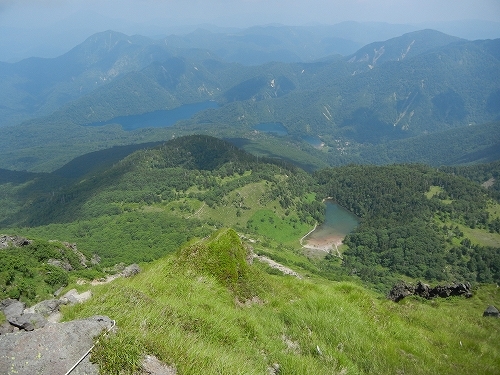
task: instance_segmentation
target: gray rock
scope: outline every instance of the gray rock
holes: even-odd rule
[[[66,261],[56,259],[48,259],[47,262],[47,264],[60,268],[64,269],[66,271],[70,271],[74,269],[68,261]]]
[[[122,271],[122,275],[125,277],[130,277],[135,275],[139,273],[140,271],[140,267],[136,264],[132,264],[127,267]]]
[[[36,313],[25,313],[27,314],[18,315],[7,317],[7,319],[10,324],[26,331],[32,331],[35,329],[42,328],[47,324],[47,320],[40,314]]]
[[[4,322],[1,326],[0,324],[0,335],[8,333],[10,333],[14,332],[14,326],[13,326],[9,323],[8,322]]]
[[[400,282],[394,286],[388,294],[388,298],[396,302],[397,302],[409,295],[416,295],[428,299],[439,297],[445,298],[452,296],[464,296],[468,298],[472,297],[472,291],[470,283],[460,283],[448,285],[439,285],[432,288],[430,286],[419,281],[416,286],[411,285],[404,282]]]
[[[494,306],[491,305],[487,307],[483,314],[483,317],[493,317],[500,318],[500,313],[498,309]]]
[[[146,355],[142,362],[142,372],[144,375],[148,374],[149,375],[176,375],[177,373],[175,367],[169,366],[161,362],[153,355]]]
[[[59,310],[60,305],[64,303],[60,300],[56,300],[55,299],[51,300],[46,300],[39,303],[31,307],[32,308],[25,309],[24,313],[37,313],[42,315],[45,317],[47,317],[52,314],[58,312]]]
[[[76,289],[71,289],[73,290],[68,291],[60,300],[62,304],[73,303],[73,304],[80,303],[84,302],[91,298],[92,295],[90,290],[79,294]]]
[[[11,299],[7,299],[0,302],[0,310],[2,310],[7,319],[11,316],[15,316],[22,315],[24,311],[25,307],[25,304],[17,300]]]
[[[31,332],[21,331],[0,336],[0,370],[9,369],[12,374],[22,375],[65,374],[93,345],[93,337],[99,335],[102,331],[111,328],[112,322],[108,317],[97,316],[89,319],[53,324],[48,324],[44,327]],[[97,365],[90,363],[88,355],[71,373],[71,375],[98,375],[99,370]]]
[[[27,245],[31,244],[31,241],[23,237],[17,236],[9,236],[4,235],[0,236],[0,249],[4,249],[10,247],[10,246],[17,247],[27,246]]]

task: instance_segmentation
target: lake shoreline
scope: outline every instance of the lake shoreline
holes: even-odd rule
[[[314,228],[300,239],[301,246],[306,249],[336,254],[337,256],[341,257],[339,249],[345,238],[358,224],[357,218],[352,214],[337,204],[333,202],[332,198],[328,197],[322,201],[326,204],[327,210],[325,217],[325,221],[322,225],[315,224]]]
[[[302,247],[313,250],[318,250],[323,251],[328,253],[334,250],[338,253],[338,247],[342,245],[344,240],[345,236],[337,235],[331,235],[331,236],[320,238],[322,239],[309,239],[304,242],[301,242]]]

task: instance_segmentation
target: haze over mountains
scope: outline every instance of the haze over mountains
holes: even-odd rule
[[[357,48],[359,41],[399,32],[408,27],[399,25],[345,23],[332,26],[302,27],[268,26],[225,32],[200,29],[182,36],[174,35],[159,39],[127,35],[109,30],[93,35],[66,53],[55,58],[29,58],[16,63],[0,63],[0,92],[2,105],[0,109],[0,168],[41,171],[55,170],[79,155],[117,145],[166,140],[175,135],[203,133],[234,140],[236,144],[263,155],[284,158],[309,169],[352,162],[408,162],[429,160],[422,152],[427,141],[416,138],[414,147],[411,139],[460,127],[466,140],[450,139],[452,133],[443,133],[442,145],[433,143],[439,150],[447,145],[447,156],[434,155],[434,164],[496,160],[487,150],[495,150],[499,143],[498,126],[500,115],[500,39],[471,41],[429,29],[409,32]],[[149,128],[139,120],[126,132],[115,119],[180,108],[187,104],[208,102],[217,103],[217,107],[190,114],[173,126],[161,127]],[[282,133],[255,131],[258,124],[278,124]],[[402,139],[412,156],[404,155],[399,151]],[[477,134],[490,134],[486,140]]]

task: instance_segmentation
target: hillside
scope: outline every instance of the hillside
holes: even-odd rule
[[[91,356],[105,374],[137,371],[143,356],[150,353],[183,374],[227,373],[255,373],[326,374],[330,373],[381,374],[403,371],[410,374],[464,374],[472,372],[495,374],[499,357],[497,320],[480,316],[488,305],[500,305],[500,294],[494,284],[500,282],[500,206],[496,189],[481,187],[482,183],[498,177],[498,162],[442,171],[422,165],[361,166],[357,165],[323,169],[311,174],[282,161],[253,156],[222,140],[196,134],[140,149],[116,148],[79,158],[54,173],[41,174],[14,172],[3,173],[0,183],[2,215],[0,233],[10,233],[0,263],[0,300],[9,296],[31,304],[54,293],[62,285],[82,292],[91,289],[93,297],[85,303],[61,308],[65,320],[104,314],[117,321],[118,333],[102,338]],[[325,219],[324,197],[328,197],[358,217],[359,224],[335,251],[307,250],[299,240]],[[432,285],[461,281],[473,283],[473,298],[453,297],[429,300],[411,296],[397,303],[387,300],[385,294],[400,279],[410,282],[423,281]],[[104,278],[118,274],[129,263],[140,263],[143,271],[132,278],[118,278],[106,284]],[[292,276],[281,273],[285,267],[291,269]],[[270,266],[278,261],[280,268]]]
[[[299,280],[293,277],[267,273],[264,265],[256,261],[251,266],[246,263],[247,251],[234,232],[226,230],[180,251],[179,255],[162,259],[147,266],[144,272],[128,280],[117,280],[110,284],[92,288],[94,297],[83,305],[64,309],[65,318],[70,319],[105,314],[117,320],[118,333],[101,339],[91,358],[100,365],[103,372],[138,371],[143,354],[153,354],[182,374],[232,373],[251,374],[279,373],[294,374],[333,374],[342,373],[365,374],[388,374],[403,371],[408,374],[465,374],[469,373],[494,374],[499,360],[497,319],[481,317],[485,305],[499,302],[498,288],[485,287],[477,291],[475,296],[469,300],[453,299],[426,302],[410,298],[398,304],[385,300],[354,284],[346,282],[334,283],[312,278]],[[246,299],[233,289],[231,281],[237,274],[239,283],[246,282]],[[241,264],[246,271],[233,274],[230,266],[215,260],[228,256],[232,265]],[[177,265],[185,253],[190,260],[181,269]],[[213,249],[211,254],[204,249]]]
[[[270,254],[288,265],[298,265],[316,274],[333,279],[353,277],[384,292],[400,277],[433,281],[457,281],[498,282],[500,278],[498,247],[500,240],[497,196],[494,189],[483,189],[480,184],[496,173],[496,163],[483,165],[483,181],[476,182],[423,165],[351,166],[322,169],[311,175],[298,168],[282,162],[253,156],[224,141],[206,136],[189,136],[175,139],[155,147],[136,151],[116,163],[116,159],[125,149],[111,149],[109,153],[99,153],[101,162],[92,169],[78,167],[96,159],[93,155],[78,159],[54,174],[28,174],[20,180],[14,172],[11,179],[0,185],[3,192],[1,226],[15,228],[15,232],[26,237],[58,238],[78,243],[80,251],[90,256],[96,252],[106,267],[120,262],[129,263],[154,260],[196,237],[204,237],[216,228],[231,227],[248,237],[260,238],[264,245],[258,247],[263,254]],[[342,261],[321,252],[318,259],[308,257],[303,251],[299,241],[315,224],[324,220],[325,207],[321,202],[324,197],[329,197],[361,219],[358,228],[346,238]],[[65,171],[71,166],[81,172],[70,175]],[[363,255],[370,248],[370,257]]]
[[[168,58],[172,54],[166,49],[158,49],[154,50],[147,45],[152,43],[148,38],[135,36],[127,36],[123,34],[111,31],[106,31],[92,36],[82,43],[59,57],[50,59],[34,58],[26,59],[16,63],[2,63],[0,80],[2,107],[0,113],[0,120],[1,126],[18,123],[23,120],[44,115],[50,114],[61,106],[86,94],[114,79],[124,73],[143,68],[153,61]]]
[[[52,114],[12,127],[0,128],[1,169],[53,172],[77,156],[114,146],[167,140],[174,136],[201,133],[225,138],[247,140],[259,155],[277,157],[297,163],[308,158],[308,169],[348,163],[416,162],[426,149],[421,137],[454,129],[464,132],[465,126],[489,124],[499,119],[498,97],[500,69],[497,40],[466,41],[431,30],[421,30],[363,47],[352,56],[330,58],[315,62],[279,62],[248,66],[223,61],[214,51],[178,48],[194,44],[187,39],[167,48],[158,43],[137,37],[130,39],[121,34],[99,34],[59,58],[45,61],[46,68],[28,70],[37,73],[27,81],[39,86],[39,100],[48,100],[47,91],[57,92],[56,85],[84,71],[106,76],[116,64],[124,68],[94,89],[83,90],[54,107]],[[187,116],[172,126],[156,128],[141,128],[140,116],[132,131],[126,131],[119,125],[105,122],[115,118],[177,108],[189,103],[202,103],[210,100],[219,105]],[[494,148],[497,125],[489,125],[493,132],[488,145],[472,136],[466,147],[473,155],[454,156],[442,151],[431,163],[452,164],[490,160],[473,153],[487,154],[489,149]],[[373,146],[399,147],[397,141],[402,139],[415,150],[410,156],[390,151],[386,158],[379,157]],[[279,123],[283,128],[282,135],[256,131],[255,126],[263,123]],[[18,93],[5,89],[6,103],[21,98]],[[6,77],[22,76],[24,61],[7,69],[20,69],[18,73],[11,72]],[[56,67],[59,60],[76,71],[69,75]],[[369,54],[369,61],[361,61],[368,52],[378,50],[377,63],[373,64],[374,56]],[[58,71],[57,77],[45,74],[43,69]],[[256,35],[267,35],[270,30],[255,30]],[[43,75],[48,82],[35,83]],[[114,43],[113,47],[107,46],[109,36]],[[252,38],[248,36],[242,39],[250,43]],[[124,66],[119,62],[129,58]]]

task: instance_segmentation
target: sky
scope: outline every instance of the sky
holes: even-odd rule
[[[0,22],[7,25],[40,26],[62,19],[82,10],[90,10],[107,17],[123,19],[128,21],[140,23],[161,19],[167,20],[173,24],[191,24],[210,23],[220,26],[246,26],[275,23],[294,25],[301,25],[315,23],[332,24],[350,20],[363,22],[372,21],[394,23],[416,23],[473,19],[500,21],[500,0],[0,0]]]
[[[322,24],[332,25],[345,21],[370,22],[384,22],[394,24],[408,24],[434,28],[434,22],[447,22],[467,19],[500,22],[500,0],[0,0],[0,61],[14,62],[30,56],[54,57],[65,52],[94,33],[110,29],[128,34],[139,34],[152,37],[192,31],[199,25],[208,24],[223,27],[235,27],[242,28],[257,25],[279,24],[296,26]],[[500,37],[500,25],[497,35],[490,36],[491,24],[484,34],[478,33],[474,39]],[[450,33],[456,36],[469,37]],[[497,27],[493,24],[495,33]]]

